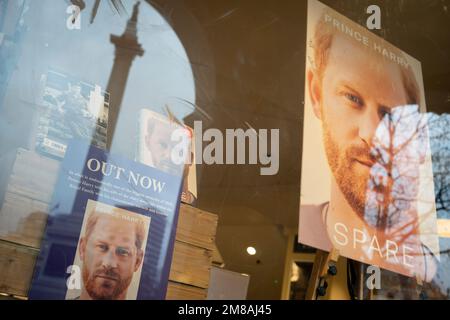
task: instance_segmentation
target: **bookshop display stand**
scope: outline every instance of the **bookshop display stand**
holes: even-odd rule
[[[329,252],[317,249],[312,271],[306,294],[306,300],[316,300],[327,295],[327,290],[330,282],[334,285],[336,283],[330,281],[330,277],[336,276],[338,272],[345,272],[345,270],[338,270],[337,263],[340,255],[338,249],[333,249]],[[366,271],[364,264],[360,263],[359,278],[357,282],[358,291],[353,299],[361,300],[366,299],[373,300],[375,295],[374,289],[369,287],[365,293],[363,288],[367,286],[366,279]],[[428,298],[423,280],[416,278],[416,291],[418,299],[423,300],[427,300]]]
[[[319,250],[316,251],[316,255],[310,280],[306,295],[306,300],[316,300],[320,297],[326,295],[326,291],[328,286],[327,278],[331,276],[335,276],[338,270],[337,269],[336,264],[339,257],[339,251],[333,248],[330,252]]]

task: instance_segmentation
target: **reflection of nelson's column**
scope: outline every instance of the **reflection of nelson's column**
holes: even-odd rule
[[[132,15],[128,22],[124,33],[120,36],[111,35],[110,40],[115,46],[115,58],[111,74],[108,83],[107,90],[110,94],[110,103],[108,120],[107,141],[107,148],[110,149],[124,93],[130,68],[133,61],[136,56],[141,56],[145,53],[141,45],[138,41],[137,36],[137,20],[140,1],[134,4]]]

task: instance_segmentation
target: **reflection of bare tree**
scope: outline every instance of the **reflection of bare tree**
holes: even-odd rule
[[[450,115],[446,114],[440,116],[435,114],[429,114],[429,127],[430,143],[432,151],[432,155],[434,179],[435,190],[436,208],[439,217],[441,218],[450,219]]]
[[[391,240],[400,245],[413,241],[414,236],[418,233],[419,223],[435,214],[433,196],[429,197],[420,190],[425,187],[432,187],[432,180],[431,160],[427,172],[422,166],[427,164],[427,159],[430,155],[428,142],[427,119],[425,115],[418,112],[417,106],[411,105],[403,107],[394,108],[390,113],[386,114],[377,129],[373,142],[371,153],[374,164],[370,171],[366,196],[365,217],[366,222],[384,234]]]
[[[120,16],[121,14],[121,16],[126,14],[126,10],[122,2],[122,0],[109,0],[110,5],[115,9]],[[102,0],[95,0],[95,2],[92,9],[90,18],[90,22],[91,24],[93,23],[98,11],[100,5],[100,1]],[[72,0],[73,3],[75,0]],[[81,0],[76,0],[76,1],[80,1]]]
[[[376,132],[372,149],[372,156],[375,161],[370,173],[365,213],[365,219],[371,225],[386,232],[412,231],[414,226],[433,215],[437,212],[440,218],[450,218],[449,208],[450,204],[450,115],[427,114],[419,113],[417,106],[412,106],[398,107],[384,117]],[[415,214],[419,208],[421,212],[420,221]],[[429,194],[434,190],[434,194]]]
[[[439,219],[450,219],[450,115],[420,114],[416,105],[395,108],[384,117],[376,131],[371,152],[375,164],[371,168],[368,183],[364,218],[368,224],[385,234],[387,238],[401,245],[416,246],[417,250],[411,254],[416,256],[416,264],[420,265],[428,260],[436,261],[437,268],[432,281],[424,287],[429,298],[447,298],[450,285],[449,255],[450,239],[438,238],[435,222],[435,217]],[[407,284],[406,278],[399,276],[404,280],[399,283],[402,293],[411,298],[415,287]],[[440,252],[440,261],[434,258],[431,250],[426,246],[434,241],[436,245],[434,253]],[[385,271],[386,281],[390,282],[395,277],[392,273]]]
[[[429,128],[430,142],[432,153],[434,179],[435,195],[437,215],[438,219],[450,219],[450,115],[446,114],[443,115],[429,114]],[[450,299],[450,238],[441,237],[439,240],[440,258],[437,274],[433,281],[431,288],[433,292],[440,291],[441,295],[440,298]]]

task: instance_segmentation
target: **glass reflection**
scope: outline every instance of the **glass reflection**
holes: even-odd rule
[[[42,250],[33,277],[37,282],[29,297],[38,298],[44,291],[47,298],[65,298],[60,294],[66,285],[67,268],[73,264],[82,265],[83,257],[92,257],[85,260],[86,288],[90,287],[91,298],[164,298],[160,292],[167,284],[159,280],[168,275],[169,255],[162,254],[173,246],[175,216],[168,213],[175,209],[178,198],[162,196],[159,202],[149,196],[157,180],[165,182],[172,196],[181,190],[183,178],[190,173],[184,163],[169,167],[167,161],[157,161],[157,152],[152,150],[154,163],[147,163],[139,156],[138,147],[146,138],[139,130],[144,120],[141,115],[146,112],[156,113],[174,128],[184,128],[189,142],[191,138],[181,120],[193,112],[195,104],[195,88],[191,66],[183,45],[172,28],[156,9],[144,1],[58,1],[18,1],[1,1],[0,6],[0,152],[2,175],[0,183],[0,239]],[[105,212],[108,205],[122,212],[146,213],[152,218],[145,229],[150,246],[135,249],[125,238],[116,243],[103,240],[105,259],[94,259],[90,253],[95,252],[89,237],[79,234],[91,213],[86,194]],[[136,183],[132,179],[124,180],[120,191],[110,187],[120,180],[118,167],[137,170]],[[109,165],[92,175],[86,165],[93,152]],[[126,223],[109,223],[110,230],[102,224],[103,238],[119,233]],[[159,127],[159,140],[169,142],[172,131]],[[99,273],[98,268],[105,260],[117,266]],[[68,294],[67,299],[86,298],[86,291]],[[184,197],[194,203],[195,197],[186,187]],[[123,260],[129,255],[133,263],[119,264],[113,257]],[[137,275],[131,280],[130,266],[134,263]],[[97,228],[93,226],[86,233],[100,234]],[[103,277],[101,285],[90,276]],[[148,268],[140,279],[141,268]],[[156,148],[157,142],[152,141],[151,146]],[[81,148],[78,143],[88,143]]]

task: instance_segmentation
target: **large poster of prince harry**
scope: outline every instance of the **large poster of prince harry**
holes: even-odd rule
[[[420,62],[351,20],[315,0],[308,0],[307,52],[306,69],[299,232],[299,242],[326,251],[335,249],[343,256],[425,281],[431,281],[435,273],[439,259],[439,246],[436,228],[436,209],[427,122]]]

